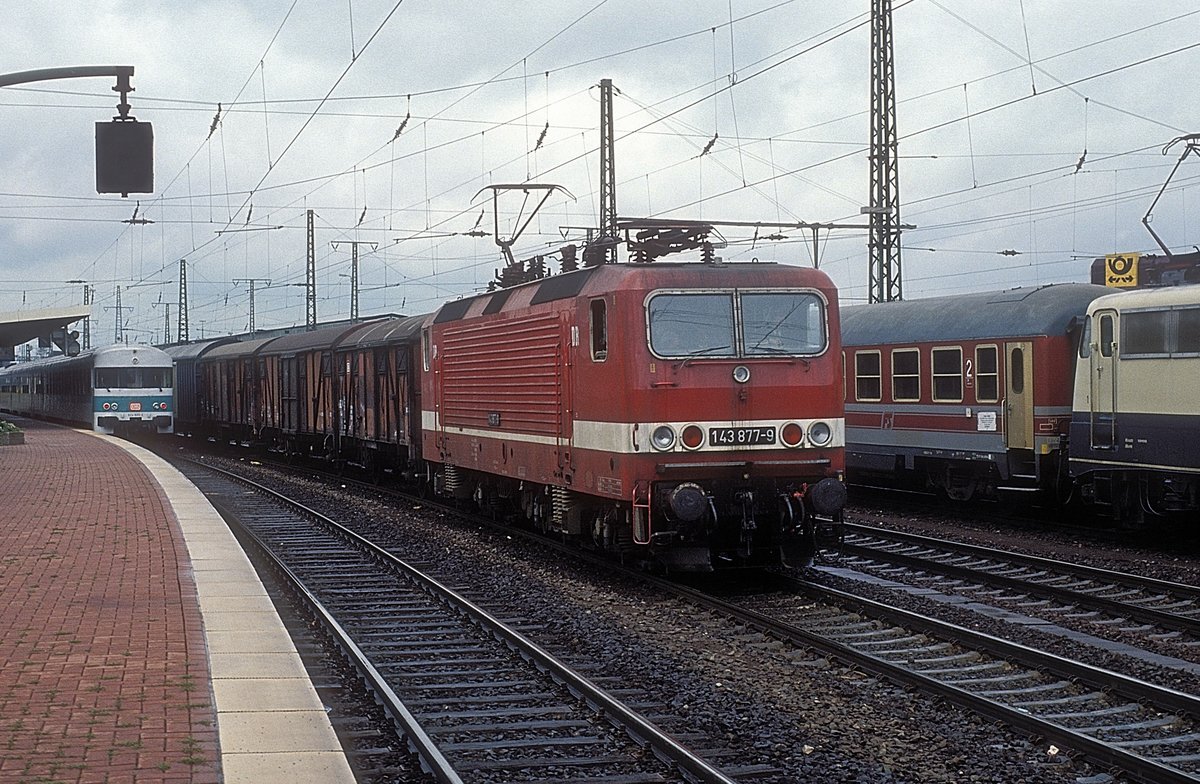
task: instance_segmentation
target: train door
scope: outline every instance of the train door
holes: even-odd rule
[[[1034,446],[1034,426],[1032,348],[1031,342],[1011,342],[1006,344],[1007,367],[1006,378],[1006,402],[1005,406],[1006,424],[1005,431],[1006,445],[1008,449],[1025,449],[1032,450]]]
[[[282,406],[280,424],[280,429],[285,432],[294,430],[297,414],[298,398],[296,384],[296,363],[293,357],[279,358],[276,361],[280,374],[280,391]]]
[[[1117,313],[1112,310],[1100,310],[1095,313],[1095,330],[1097,345],[1089,357],[1089,376],[1091,409],[1089,414],[1091,445],[1092,449],[1114,449],[1116,444],[1116,409],[1117,401],[1116,356]]]
[[[296,375],[296,417],[294,425],[294,432],[298,433],[306,431],[306,424],[308,420],[311,403],[308,376],[309,378],[307,358],[294,355],[288,359],[295,363]]]

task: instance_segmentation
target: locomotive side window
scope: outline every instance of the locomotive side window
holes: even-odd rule
[[[1091,327],[1092,318],[1084,318],[1079,343],[1079,358],[1086,359],[1091,356],[1091,336],[1092,332]]]
[[[1177,338],[1175,352],[1182,354],[1200,354],[1200,308],[1191,308],[1177,311]]]
[[[963,397],[962,358],[962,348],[953,348],[936,348],[932,350],[932,372],[933,400],[941,402],[961,402]]]
[[[733,298],[731,294],[660,294],[651,298],[648,304],[650,347],[657,355],[667,357],[735,357],[736,340],[734,326]]]
[[[590,301],[590,310],[591,358],[595,361],[604,361],[607,356],[607,309],[605,300],[600,299]]]
[[[856,401],[879,401],[881,397],[881,355],[879,351],[864,351],[855,353],[855,383]]]
[[[1121,348],[1121,356],[1165,356],[1169,354],[1168,331],[1168,320],[1170,315],[1169,311],[1145,311],[1126,313],[1121,322],[1122,337]]]
[[[800,292],[781,292],[777,293],[746,293],[741,296],[741,311],[745,355],[786,354],[814,354],[823,350],[826,343],[823,306],[820,299],[815,294]]]
[[[1114,325],[1112,316],[1107,314],[1100,317],[1100,329],[1099,344],[1100,352],[1103,357],[1111,357],[1113,353]]]
[[[430,371],[431,343],[431,337],[429,328],[422,331],[421,347],[422,345],[422,357],[423,371]]]
[[[920,399],[920,364],[919,349],[893,350],[891,357],[892,363],[892,384],[893,400],[898,401],[916,401]]]
[[[995,402],[999,401],[998,368],[998,352],[996,346],[981,346],[976,348],[976,402]]]

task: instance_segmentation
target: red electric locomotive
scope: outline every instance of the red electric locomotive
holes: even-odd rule
[[[540,528],[590,540],[598,548],[625,554],[637,552],[669,569],[694,570],[807,561],[821,532],[836,528],[846,496],[842,481],[844,430],[837,297],[829,278],[821,271],[769,263],[659,263],[596,265],[443,305],[421,331],[422,455],[435,490],[501,513],[518,513]]]
[[[1065,284],[849,307],[842,311],[846,369],[847,468],[852,482],[879,481],[936,490],[956,500],[995,496],[998,491],[1066,493],[1070,487],[1065,447],[1070,422],[1076,347],[1089,302],[1107,292],[1101,285]]]

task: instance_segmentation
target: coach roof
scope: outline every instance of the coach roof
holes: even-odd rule
[[[842,343],[846,346],[856,346],[1065,335],[1073,320],[1084,315],[1090,302],[1111,291],[1100,285],[1067,283],[994,292],[974,293],[922,299],[846,307],[841,310]]]

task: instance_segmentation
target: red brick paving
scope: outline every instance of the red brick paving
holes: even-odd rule
[[[165,498],[146,468],[124,450],[89,435],[25,420],[26,444],[0,447],[0,783],[9,784],[168,782],[215,784],[220,780],[217,732],[200,613],[182,534]]]

